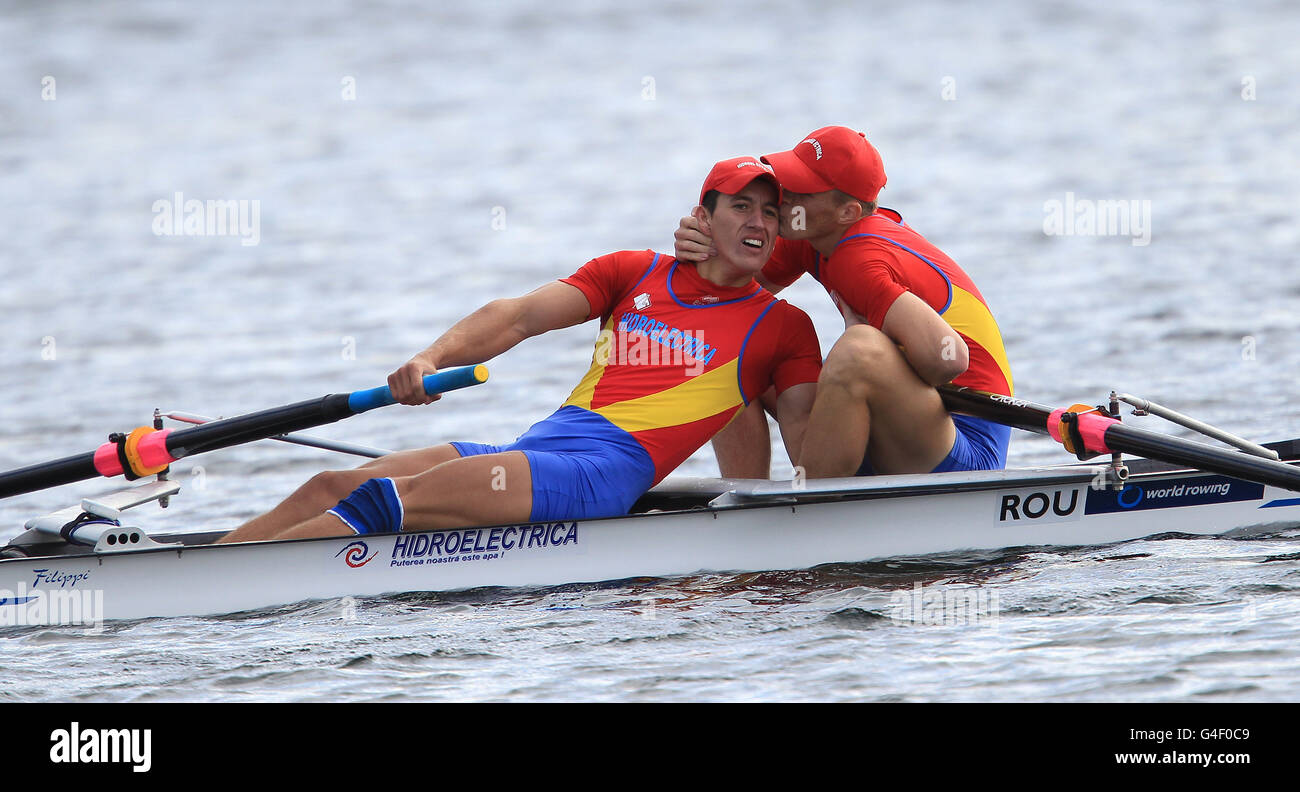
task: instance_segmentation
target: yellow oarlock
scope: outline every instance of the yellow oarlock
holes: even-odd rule
[[[142,426],[135,429],[123,439],[121,446],[131,471],[137,477],[144,477],[167,470],[168,464],[146,467],[143,462],[138,448],[139,442],[146,436],[158,430],[148,426]]]

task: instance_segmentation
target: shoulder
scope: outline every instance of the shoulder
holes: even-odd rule
[[[812,320],[806,312],[785,300],[773,297],[772,304],[767,310],[767,315],[762,324],[767,326],[764,329],[782,343],[791,343],[795,345],[803,345],[809,342],[816,344],[817,338]]]
[[[877,213],[863,218],[851,226],[842,237],[835,252],[838,253],[848,248],[869,248],[875,246],[889,246],[888,236],[904,227],[900,224]]]
[[[844,272],[843,267],[847,266],[860,276],[891,279],[910,271],[913,265],[925,262],[933,248],[913,230],[890,218],[877,213],[858,221],[843,236],[826,265],[829,270]]]
[[[785,320],[796,321],[800,321],[804,320],[811,321],[807,313],[800,308],[783,299],[773,296],[772,299],[773,304],[769,310],[771,316]]]
[[[577,287],[587,298],[591,308],[591,319],[613,309],[619,299],[626,295],[629,290],[649,274],[655,262],[671,261],[671,257],[661,255],[649,250],[637,251],[619,251],[603,255],[590,260],[570,276],[559,280],[563,283]]]
[[[617,280],[640,276],[648,271],[653,264],[673,261],[672,257],[651,250],[631,251],[624,250],[605,254],[592,259],[582,266],[582,270],[588,272],[596,272]]]
[[[645,267],[657,260],[661,262],[673,260],[671,256],[657,253],[652,250],[627,250],[611,252],[595,258],[591,262],[599,262],[611,265],[634,266],[638,265]]]
[[[819,341],[811,318],[802,310],[783,300],[776,299],[768,309],[764,320],[753,334],[748,345],[753,351],[744,361],[755,360],[754,367],[749,373],[753,376],[760,376],[777,387],[778,394],[797,384],[817,382],[822,360]]]
[[[904,223],[900,214],[891,209],[883,209],[858,221],[843,236],[836,252],[847,249],[872,250],[920,255],[943,255],[939,250],[914,228]]]

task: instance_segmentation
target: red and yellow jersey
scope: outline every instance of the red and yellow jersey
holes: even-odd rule
[[[965,372],[953,380],[954,384],[1005,395],[1013,395],[1013,379],[999,328],[976,285],[955,262],[909,227],[894,210],[882,209],[853,225],[841,239],[830,257],[824,260],[808,242],[780,239],[769,262],[763,269],[763,276],[774,285],[787,286],[807,271],[833,295],[838,295],[846,304],[878,330],[894,301],[904,292],[913,292],[930,306],[968,343],[970,364]]]
[[[595,412],[631,435],[648,452],[655,465],[655,483],[672,471],[736,416],[748,401],[775,385],[778,393],[794,385],[817,382],[821,363],[820,348],[810,319],[802,310],[776,298],[753,281],[738,288],[719,287],[702,277],[693,265],[649,251],[621,251],[594,259],[563,281],[582,290],[592,308],[590,318],[602,317],[591,368],[564,404]]]

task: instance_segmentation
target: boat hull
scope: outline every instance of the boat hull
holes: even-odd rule
[[[1182,472],[1135,475],[1122,491],[1095,487],[1097,468],[1078,467],[1004,471],[815,482],[804,489],[769,481],[702,494],[697,501],[714,505],[586,521],[228,545],[186,544],[101,554],[58,555],[0,560],[0,624],[39,623],[42,606],[48,623],[95,623],[105,619],[224,614],[311,600],[486,587],[541,586],[643,577],[668,577],[707,571],[762,571],[1006,547],[1101,545],[1166,533],[1217,535],[1233,531],[1273,531],[1300,524],[1300,499],[1288,491],[1215,475]],[[63,618],[79,606],[84,618]]]

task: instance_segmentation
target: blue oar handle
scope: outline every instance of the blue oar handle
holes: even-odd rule
[[[480,384],[487,381],[489,375],[486,366],[480,364],[445,370],[424,377],[424,387],[427,394],[432,395]],[[348,395],[348,406],[353,414],[397,403],[387,385],[354,392]]]

